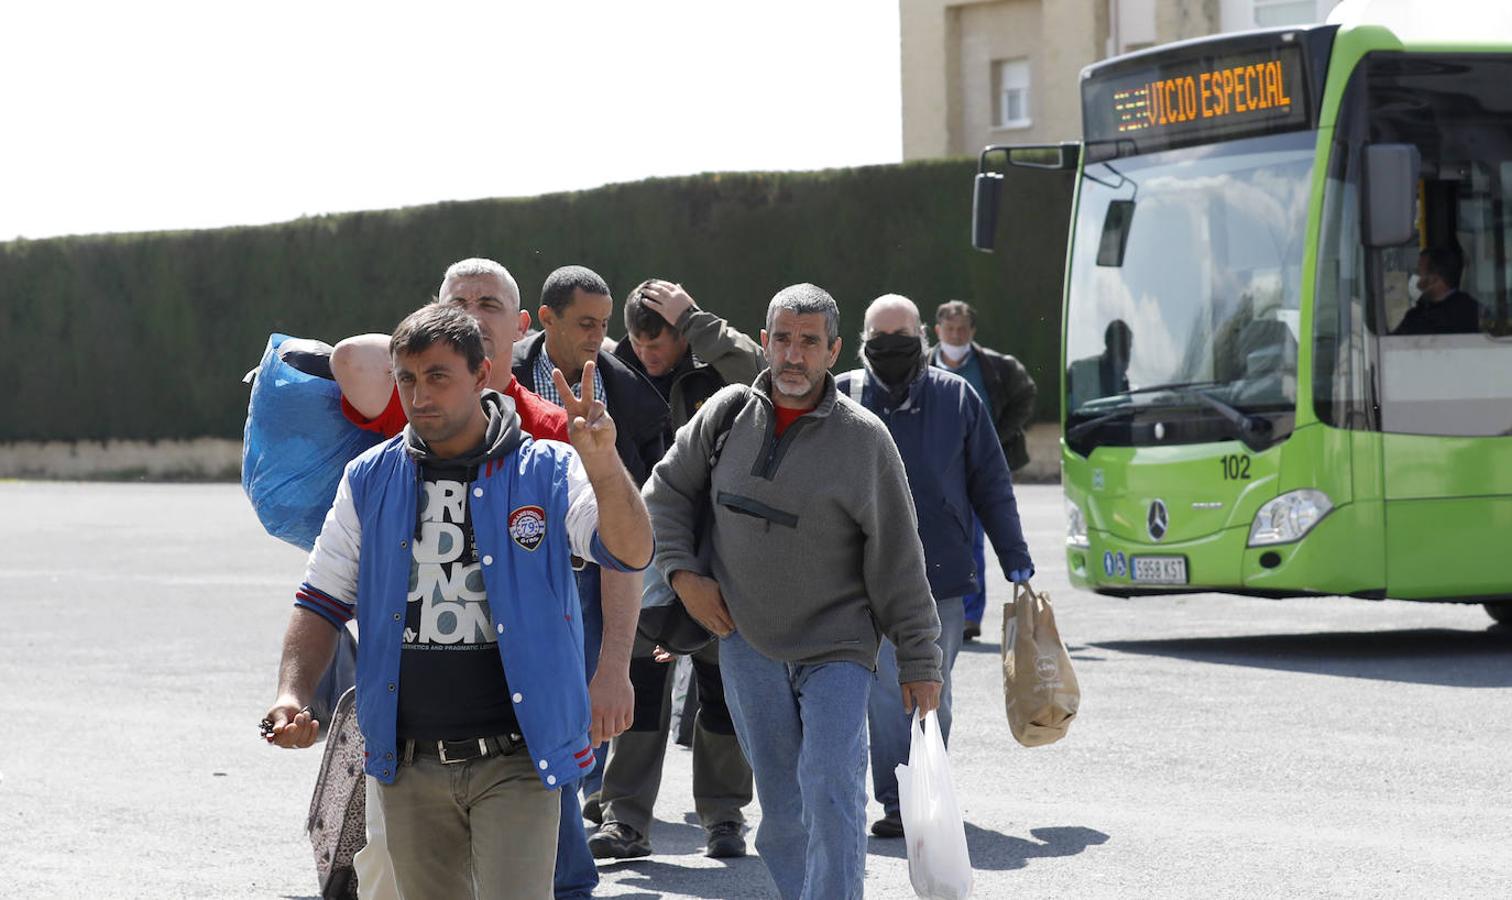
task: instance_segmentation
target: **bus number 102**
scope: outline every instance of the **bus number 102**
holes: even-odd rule
[[[1249,480],[1251,477],[1250,473],[1251,457],[1247,455],[1228,455],[1221,458],[1224,480]]]

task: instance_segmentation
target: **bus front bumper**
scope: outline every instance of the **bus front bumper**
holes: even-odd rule
[[[1190,541],[1158,544],[1124,540],[1107,532],[1088,531],[1089,547],[1067,546],[1068,573],[1073,586],[1115,596],[1155,595],[1194,592],[1216,592],[1274,597],[1331,595],[1344,594],[1374,598],[1384,595],[1384,562],[1380,557],[1379,504],[1364,503],[1336,507],[1299,541],[1279,545],[1248,547],[1249,526],[1225,529]]]

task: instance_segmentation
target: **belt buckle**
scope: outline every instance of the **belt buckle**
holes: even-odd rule
[[[458,758],[449,758],[447,752],[447,741],[437,741],[439,758],[442,765],[450,765],[485,757],[489,754],[485,738],[477,738],[478,753],[475,755],[465,756]]]

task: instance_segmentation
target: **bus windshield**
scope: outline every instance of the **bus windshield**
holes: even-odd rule
[[[1308,199],[1317,134],[1295,131],[1086,163],[1080,188],[1070,269],[1065,341],[1068,428],[1128,407],[1179,405],[1213,417],[1212,403],[1192,404],[1194,390],[1251,418],[1281,417],[1287,429],[1295,406],[1301,277]],[[1138,432],[1130,432],[1127,440],[1139,443]]]

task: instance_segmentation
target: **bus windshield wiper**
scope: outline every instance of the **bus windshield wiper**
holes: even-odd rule
[[[1121,392],[1115,396],[1127,396],[1164,391],[1181,392],[1189,389],[1221,386],[1224,382],[1210,381],[1197,381],[1161,384],[1137,388]]]
[[[1115,396],[1126,396],[1164,391],[1192,398],[1216,411],[1236,428],[1238,439],[1254,452],[1264,449],[1272,428],[1271,422],[1262,416],[1248,413],[1206,392],[1203,388],[1215,386],[1220,382],[1207,381],[1159,385],[1125,391]],[[1066,437],[1071,440],[1077,440],[1102,425],[1137,412],[1142,408],[1131,405],[1121,407],[1078,424],[1067,430]]]
[[[1245,412],[1224,401],[1219,399],[1196,387],[1182,389],[1178,392],[1198,399],[1218,412],[1225,419],[1235,426],[1240,441],[1253,452],[1259,452],[1264,449],[1272,429],[1272,423],[1262,416]]]

